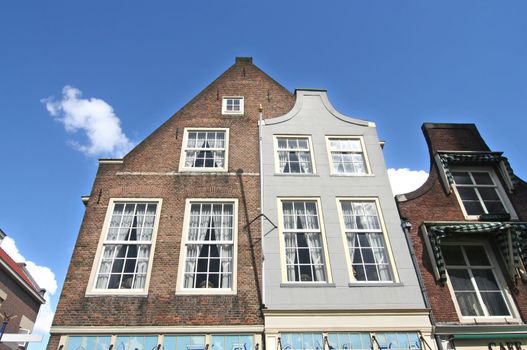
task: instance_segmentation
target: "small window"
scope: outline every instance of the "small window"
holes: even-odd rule
[[[107,224],[103,239],[101,258],[98,267],[94,285],[94,292],[103,291],[145,291],[147,276],[151,259],[151,250],[155,234],[155,229],[159,202],[136,202],[112,201],[112,207],[110,217],[106,218]]]
[[[180,162],[180,170],[185,171],[226,171],[227,167],[227,157],[228,135],[227,129],[213,129],[209,130],[203,129],[185,129],[185,136],[183,142],[182,158]]]
[[[508,212],[500,196],[500,192],[497,182],[493,177],[490,172],[484,171],[453,171],[452,175],[454,178],[455,185],[467,216],[478,216],[482,214],[505,214]]]
[[[502,287],[499,282],[496,275],[497,271],[491,260],[487,251],[483,245],[479,244],[444,244],[441,248],[445,262],[450,285],[453,290],[458,307],[462,316],[467,317],[487,317],[491,316],[510,317],[512,315],[505,298]]]
[[[277,172],[284,174],[313,174],[314,171],[310,141],[310,137],[276,137],[277,163]]]
[[[318,210],[316,201],[282,201],[283,227],[283,237],[285,245],[285,267],[288,282],[327,282],[322,232],[319,220]]]
[[[240,115],[244,113],[244,98],[242,97],[225,97],[223,98],[222,107],[222,114],[227,115]]]
[[[184,252],[183,275],[182,291],[194,291],[198,293],[234,291],[235,251],[235,243],[237,222],[236,217],[236,202],[232,200],[210,201],[198,201],[188,200],[186,218],[187,222],[184,234],[184,244],[182,248]]]
[[[330,156],[331,169],[331,173],[337,175],[364,175],[368,174],[368,169],[366,163],[361,139],[357,138],[329,137],[327,140]]]
[[[360,282],[388,282],[392,281],[392,277],[386,244],[375,201],[355,201],[343,200],[340,201],[342,216],[342,221],[347,243],[349,256],[354,280]]]

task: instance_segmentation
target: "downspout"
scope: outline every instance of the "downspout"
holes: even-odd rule
[[[417,277],[421,292],[426,308],[430,310],[428,315],[432,326],[432,332],[436,341],[439,350],[444,350],[441,340],[439,335],[435,334],[436,321],[433,315],[431,304],[427,295],[426,290],[423,279],[417,260],[416,256],[415,251],[411,242],[410,231],[413,225],[406,219],[402,219],[401,224],[410,253],[413,265],[416,272]]]
[[[260,194],[260,213],[264,215],[264,202],[263,198],[264,192],[263,160],[263,139],[262,135],[263,119],[263,108],[260,103],[259,110],[259,123],[258,121],[259,129],[259,160]],[[261,251],[262,258],[261,256],[262,263],[261,267],[262,271],[262,303],[261,307],[263,308],[266,302],[265,295],[265,267],[264,244],[264,222],[261,218],[260,222],[261,230],[261,237],[260,241]]]

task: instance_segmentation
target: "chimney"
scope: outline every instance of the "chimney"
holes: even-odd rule
[[[252,57],[236,57],[235,59],[235,63],[245,63],[252,64]]]

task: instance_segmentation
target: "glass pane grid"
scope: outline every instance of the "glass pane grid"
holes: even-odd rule
[[[233,274],[233,255],[234,205],[230,203],[193,203],[190,208],[189,227],[187,237],[184,282],[184,288],[232,288]]]
[[[510,316],[511,314],[495,275],[494,268],[487,257],[487,253],[483,246],[479,245],[459,245],[462,256],[462,260],[456,259],[457,265],[446,265],[450,282],[454,291],[461,312],[463,316]],[[448,244],[441,248],[447,251]],[[471,264],[475,262],[478,265]],[[459,264],[464,261],[463,265]]]
[[[157,207],[157,203],[115,203],[106,239],[103,245],[103,253],[95,285],[95,289],[143,289],[146,279],[146,273],[148,268],[150,248]]]
[[[278,138],[278,148],[279,168],[281,173],[312,173],[312,164],[311,155],[309,147],[309,138]]]
[[[188,132],[187,143],[185,151],[185,167],[198,168],[224,168],[225,152],[225,131],[201,131],[199,132]]]
[[[493,213],[498,214],[506,213],[507,212],[499,196],[498,189],[492,178],[488,172],[469,172],[453,172],[454,181],[466,211],[468,215],[476,215]]]
[[[367,173],[364,157],[361,144],[359,140],[345,139],[330,139],[330,149],[333,168],[333,172],[339,174],[350,174],[363,175]]]

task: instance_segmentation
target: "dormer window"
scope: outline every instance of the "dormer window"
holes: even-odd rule
[[[452,173],[456,190],[466,216],[469,218],[477,218],[483,214],[506,214],[510,212],[510,205],[507,200],[506,195],[499,184],[498,180],[492,169],[484,169],[452,169]]]
[[[223,98],[222,107],[222,114],[225,115],[242,115],[244,112],[244,98],[242,97],[225,97]]]

